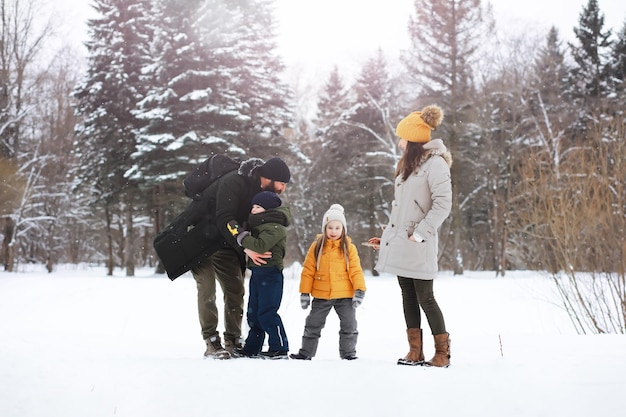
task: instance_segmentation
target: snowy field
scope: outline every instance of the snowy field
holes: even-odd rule
[[[111,416],[139,417],[326,416],[356,417],[393,416],[481,417],[550,416],[587,417],[593,415],[616,417],[625,415],[626,371],[626,335],[576,335],[566,313],[560,308],[551,280],[534,272],[513,272],[497,279],[492,272],[468,272],[460,278],[443,271],[435,283],[435,291],[451,334],[452,366],[446,369],[396,366],[396,359],[408,353],[398,285],[393,276],[365,276],[368,288],[364,303],[357,311],[360,333],[356,361],[341,361],[338,356],[338,320],[332,311],[320,341],[318,356],[311,361],[238,359],[226,361],[206,360],[196,312],[195,283],[188,273],[175,281],[142,269],[135,278],[126,278],[120,270],[114,277],[106,277],[104,268],[67,267],[50,274],[39,271],[12,273],[0,272],[0,417],[88,417]],[[298,304],[299,265],[286,270],[285,291],[281,311],[293,353],[298,350],[306,313]],[[425,329],[425,356],[430,360],[434,349],[427,325]]]

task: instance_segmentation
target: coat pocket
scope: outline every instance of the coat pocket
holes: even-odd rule
[[[396,236],[390,243],[389,247],[390,253],[389,260],[389,264],[394,264],[399,267],[407,268],[413,270],[423,270],[427,268],[429,263],[428,259],[432,257],[431,251],[427,242],[414,242],[403,236]]]

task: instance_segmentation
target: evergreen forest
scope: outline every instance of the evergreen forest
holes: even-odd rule
[[[61,48],[51,57],[46,44],[55,31],[54,20],[42,25],[35,0],[0,0],[0,260],[5,271],[17,271],[21,264],[39,263],[54,271],[55,265],[89,263],[124,269],[132,277],[137,267],[160,268],[152,246],[153,237],[189,204],[181,180],[211,153],[225,153],[241,159],[281,157],[291,166],[292,182],[282,196],[293,212],[286,263],[301,262],[321,226],[321,216],[333,202],[345,206],[350,237],[358,246],[364,269],[373,270],[377,252],[357,244],[379,234],[390,213],[395,166],[400,157],[394,126],[406,115],[434,102],[445,111],[444,123],[432,135],[443,140],[452,153],[453,210],[441,229],[440,267],[461,276],[464,270],[489,270],[500,276],[517,269],[573,274],[582,272],[617,277],[616,290],[623,300],[626,265],[626,15],[622,28],[607,28],[597,0],[588,0],[573,25],[573,40],[566,42],[554,26],[545,33],[505,34],[482,0],[417,0],[405,27],[410,46],[397,59],[375,49],[355,77],[346,77],[338,62],[314,95],[314,112],[300,104],[308,98],[281,77],[286,67],[277,52],[273,0],[91,0],[98,16],[89,20],[86,60],[79,60],[71,50]]]

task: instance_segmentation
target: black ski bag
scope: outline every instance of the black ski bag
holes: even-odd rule
[[[193,199],[185,210],[180,214],[162,231],[154,239],[153,246],[169,278],[173,280],[202,263],[209,256],[222,246],[222,240],[215,224],[213,213],[209,213],[208,200],[202,193],[218,179],[227,173],[238,169],[240,162],[222,154],[216,154],[211,156],[191,172],[184,180],[185,194]]]

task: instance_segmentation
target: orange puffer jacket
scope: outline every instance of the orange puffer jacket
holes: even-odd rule
[[[340,240],[331,241],[327,240],[320,256],[319,269],[318,271],[315,250],[315,242],[310,246],[304,262],[301,275],[300,292],[311,294],[314,298],[327,299],[352,298],[355,290],[359,289],[365,291],[366,289],[364,277],[357,249],[348,236],[348,249],[349,271],[346,263],[346,259],[340,247]]]

